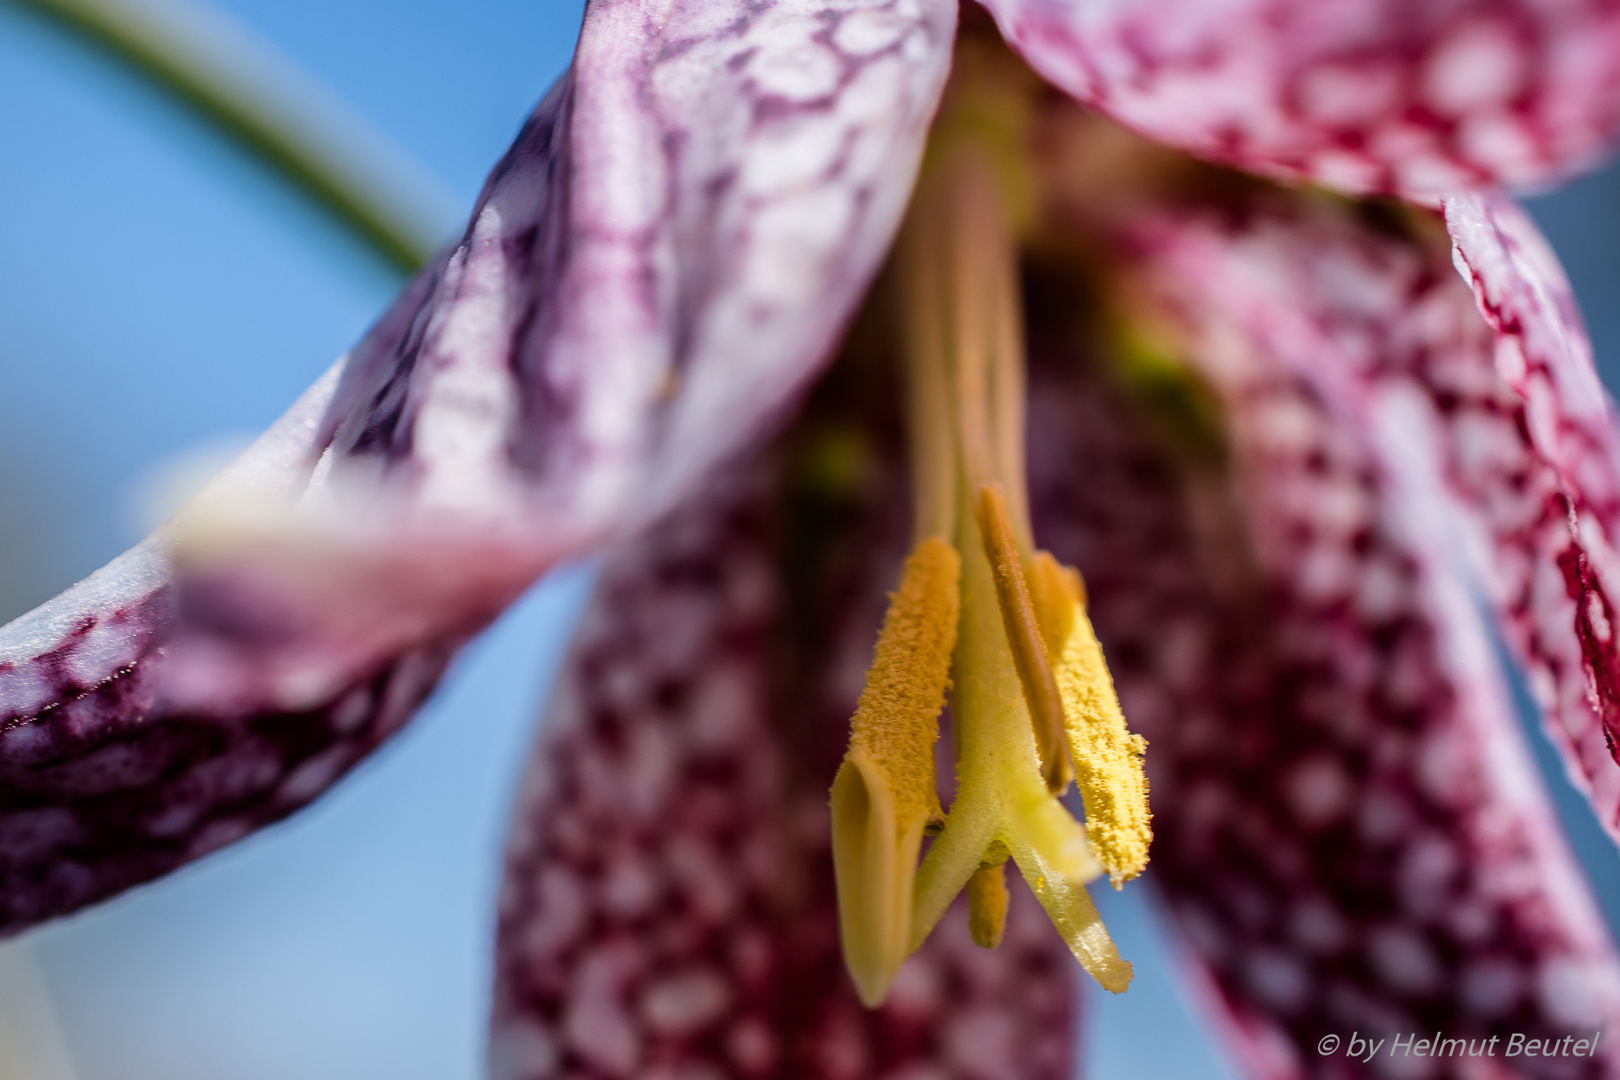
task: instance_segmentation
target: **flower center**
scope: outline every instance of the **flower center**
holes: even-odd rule
[[[864,1002],[880,1005],[903,961],[931,931],[956,895],[967,889],[973,940],[989,948],[1000,941],[1008,900],[1003,866],[1010,856],[1081,963],[1104,987],[1120,993],[1130,980],[1085,887],[1106,871],[1118,887],[1145,867],[1151,834],[1141,737],[1129,734],[1086,609],[1080,575],[1033,545],[1023,464],[1025,378],[1017,252],[997,105],[981,72],[959,51],[959,67],[895,255],[904,311],[905,379],[914,497],[914,545],[891,601],[853,721],[849,751],[832,787],[833,846],[844,956]],[[934,780],[934,746],[947,690],[952,708],[957,788],[947,814],[942,814]],[[1059,800],[1073,779],[1078,783],[1087,823],[1082,827]],[[936,836],[918,865],[925,832]]]

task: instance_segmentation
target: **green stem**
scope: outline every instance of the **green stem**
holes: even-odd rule
[[[410,183],[411,167],[354,119],[344,123],[343,111],[305,77],[218,14],[199,7],[139,0],[10,0],[14,5],[33,10],[94,45],[173,96],[297,188],[389,264],[408,274],[424,264],[443,241],[446,199],[422,182]]]

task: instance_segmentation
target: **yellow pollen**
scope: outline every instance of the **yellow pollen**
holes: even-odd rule
[[[1028,586],[1037,621],[1048,649],[1049,659],[1055,669],[1061,658],[1063,648],[1073,625],[1075,603],[1084,606],[1086,600],[1083,582],[1077,570],[1061,564],[1045,550],[1036,552],[1029,564]]]
[[[1016,669],[976,514],[958,517],[957,548],[962,557],[962,618],[957,641],[952,695],[953,727],[958,754],[956,793],[943,830],[935,837],[917,872],[912,930],[912,946],[920,944],[961,890],[969,890],[970,924],[989,930],[990,901],[984,875],[978,875],[985,862],[995,863],[1005,849],[1081,965],[1106,989],[1121,993],[1131,979],[1130,965],[1119,958],[1085,886],[1106,872],[1090,846],[1084,829],[1050,791],[1041,773],[1028,705]]]
[[[1122,992],[1132,976],[1103,926],[1087,887],[1107,873],[1118,882],[1142,869],[1149,837],[1140,740],[1126,732],[1102,656],[1085,616],[1079,576],[1034,549],[1024,474],[1025,382],[1018,199],[1008,184],[1024,170],[1016,151],[1027,142],[1022,106],[1032,101],[1022,90],[1014,94],[965,38],[894,257],[894,296],[904,304],[898,326],[911,461],[914,548],[891,602],[852,724],[851,746],[832,787],[832,838],[844,958],[864,1004],[880,1005],[901,966],[965,890],[972,940],[993,949],[1004,934],[1009,902],[1006,862],[1010,859],[1080,964],[1108,991]],[[956,785],[947,816],[941,815],[933,777],[938,714],[949,688]],[[1080,771],[1089,832],[1059,799],[1074,771]]]
[[[899,587],[892,596],[874,652],[874,659],[852,721],[850,752],[865,755],[891,776],[897,796],[905,806],[929,816],[940,813],[935,782],[933,748],[938,736],[937,719],[948,691],[951,656],[955,643],[960,603],[960,560],[954,548],[940,537],[929,537],[919,543],[904,563]]]
[[[850,746],[831,791],[833,853],[845,961],[865,1003],[879,1004],[910,948],[913,885],[922,835],[940,815],[934,772],[934,745],[938,737],[938,717],[948,688],[960,606],[960,560],[955,550],[942,538],[926,537],[906,560],[877,642],[873,663],[853,718]]]
[[[972,940],[981,948],[992,949],[999,947],[1004,935],[1006,919],[1010,898],[1006,882],[1004,865],[1009,855],[1005,845],[998,841],[992,845],[984,860],[969,880],[966,889],[969,906],[969,927]]]
[[[1142,764],[1147,740],[1129,732],[1101,648],[1083,606],[1083,589],[1077,572],[1058,563],[1048,552],[1040,551],[1032,561],[1030,582],[1034,605],[1052,649],[1056,681],[1061,694],[1070,750],[1085,810],[1088,838],[1116,888],[1145,869],[1152,837],[1147,778]]]

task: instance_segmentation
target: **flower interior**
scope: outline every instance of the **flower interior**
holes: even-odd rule
[[[1004,51],[966,35],[892,264],[899,304],[913,496],[913,546],[889,606],[853,722],[848,752],[832,786],[833,848],[843,949],[849,970],[866,1005],[881,1005],[900,967],[965,889],[974,942],[992,949],[1000,942],[1008,901],[1004,864],[1011,858],[1080,963],[1104,988],[1121,993],[1131,979],[1085,887],[1106,873],[1116,887],[1143,871],[1151,838],[1143,739],[1129,732],[1087,611],[1081,576],[1036,546],[1030,523],[1024,464],[1025,359],[1018,270],[1021,241],[1034,226],[1019,146],[1032,104],[1030,76]],[[943,810],[936,790],[935,757],[940,711],[949,699],[956,794]],[[1062,801],[1072,782],[1078,787],[1086,823],[1077,822]]]

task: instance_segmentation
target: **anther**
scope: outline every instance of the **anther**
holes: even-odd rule
[[[872,1007],[881,1002],[909,949],[915,875],[923,832],[942,816],[935,786],[933,749],[938,736],[937,720],[948,686],[960,608],[960,560],[954,548],[936,536],[921,541],[907,559],[880,632],[871,669],[852,721],[851,744],[831,790],[832,841],[842,943],[846,962],[863,1000]]]
[[[1032,559],[1030,581],[1036,613],[1046,637],[1063,706],[1066,734],[1085,811],[1088,840],[1117,888],[1145,868],[1152,837],[1147,780],[1143,766],[1146,740],[1129,732],[1100,645],[1084,609],[1084,594],[1079,575],[1042,550]]]
[[[1005,844],[996,840],[986,853],[983,862],[970,879],[966,887],[969,909],[969,926],[971,938],[980,948],[993,949],[999,946],[1003,938],[1010,899],[1005,874],[1005,863],[1010,856]]]
[[[1035,553],[1029,564],[1028,586],[1037,621],[1046,644],[1049,658],[1055,670],[1061,658],[1063,646],[1072,628],[1076,605],[1083,609],[1087,601],[1084,585],[1078,570],[1060,563],[1048,552],[1042,550]]]
[[[969,904],[969,926],[971,938],[978,947],[995,950],[1002,941],[1010,898],[1005,876],[1005,862],[981,866],[970,879],[966,888]]]
[[[922,943],[960,893],[967,891],[970,929],[977,944],[993,948],[1002,938],[1008,907],[1005,865],[1011,859],[1084,969],[1109,991],[1122,992],[1132,976],[1104,928],[1086,887],[1107,872],[1118,881],[1139,869],[1146,850],[1145,783],[1140,774],[1140,740],[1126,731],[1084,609],[1079,576],[1043,554],[1035,557],[1023,478],[1024,378],[1017,233],[1008,210],[1014,203],[998,130],[1019,145],[1022,121],[990,107],[970,56],[957,68],[896,254],[914,503],[913,534],[918,541],[890,607],[854,721],[850,749],[832,790],[834,860],[845,958],[865,1004],[881,1004],[905,956]],[[932,748],[942,696],[951,680],[957,789],[943,825],[934,789]],[[1080,763],[1084,753],[1087,829],[1058,800]],[[923,836],[934,837],[919,863]]]
[[[1072,779],[1064,735],[1063,703],[1024,576],[1012,524],[999,485],[987,485],[978,491],[976,512],[985,555],[991,567],[997,599],[1017,674],[1026,697],[1044,778],[1050,792],[1061,793]]]

